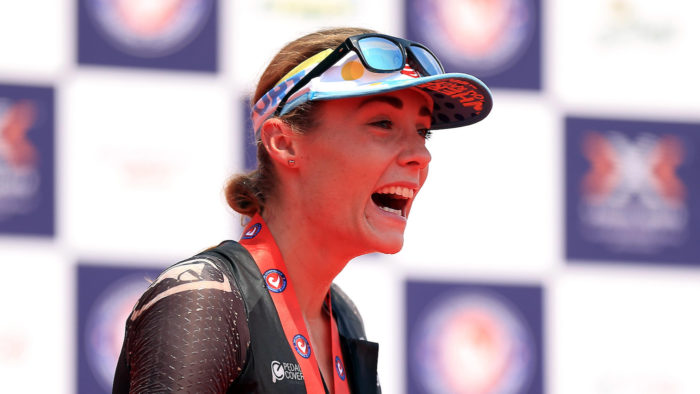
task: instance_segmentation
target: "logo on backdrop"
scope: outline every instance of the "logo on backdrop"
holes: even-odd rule
[[[294,347],[298,354],[305,358],[309,358],[311,354],[311,349],[310,345],[305,337],[301,334],[297,334],[293,339],[293,343]]]
[[[588,161],[590,168],[581,181],[582,197],[579,208],[579,218],[589,238],[622,249],[657,251],[667,246],[673,246],[686,237],[688,226],[687,191],[683,180],[679,178],[677,171],[684,164],[685,158],[684,148],[680,139],[672,135],[641,134],[636,137],[629,137],[613,131],[607,132],[589,131],[583,136],[583,155]]]
[[[51,87],[43,87],[0,85],[0,233],[53,235],[54,231],[54,92]]]
[[[268,289],[273,292],[280,293],[285,290],[287,283],[286,277],[281,271],[274,269],[270,269],[263,274],[263,278]]]
[[[86,4],[88,13],[100,31],[108,41],[123,52],[140,57],[161,57],[177,51],[184,47],[197,36],[207,21],[213,5],[211,0],[180,0],[158,1],[118,0],[88,0]]]
[[[700,260],[700,250],[692,241],[698,207],[693,202],[692,195],[698,191],[692,177],[699,169],[693,154],[697,149],[696,135],[699,125],[568,118],[567,126],[567,255],[576,258],[598,258],[608,260],[649,260],[687,262]]]
[[[271,362],[272,383],[275,383],[282,380],[286,380],[303,381],[303,375],[300,366],[296,363],[292,363],[280,362],[275,360]]]
[[[138,270],[131,270],[129,274],[123,277],[124,272],[114,273],[115,268],[95,267],[88,268],[96,272],[101,270],[105,273],[98,272],[107,278],[107,274],[112,274],[109,279],[91,278],[86,275],[81,275],[78,283],[81,292],[88,288],[88,284],[92,279],[103,282],[99,292],[90,294],[80,294],[84,298],[93,299],[92,303],[89,307],[85,316],[84,331],[81,339],[84,343],[85,354],[87,363],[94,379],[98,385],[107,391],[111,388],[118,358],[123,343],[125,324],[137,301],[149,285],[144,274],[134,273]],[[122,276],[121,279],[114,280],[115,276]]]
[[[433,50],[443,62],[448,70],[458,70],[481,76],[492,76],[513,68],[523,57],[535,41],[539,40],[539,17],[538,12],[539,2],[532,0],[495,0],[491,1],[469,0],[409,0],[406,5],[407,19],[407,28],[410,38],[423,43]],[[522,72],[522,66],[517,69]]]
[[[412,361],[417,368],[417,375],[429,393],[454,392],[484,393],[489,392],[520,392],[532,377],[534,352],[532,339],[525,322],[519,315],[505,300],[487,293],[463,293],[439,299],[420,320],[419,326],[412,339],[415,350]]]
[[[0,98],[0,219],[9,215],[20,214],[30,211],[37,203],[37,193],[40,182],[38,163],[39,157],[38,152],[32,141],[28,139],[27,134],[33,127],[36,121],[36,111],[35,104],[30,100],[12,100]]]

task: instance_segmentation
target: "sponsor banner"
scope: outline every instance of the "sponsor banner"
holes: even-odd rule
[[[35,87],[0,84],[0,233],[12,234],[54,236],[55,230],[54,138],[54,90],[50,87]]]
[[[62,223],[66,240],[83,255],[105,255],[114,258],[145,255],[176,261],[238,234],[239,230],[232,233],[230,210],[226,206],[222,188],[232,172],[231,159],[237,157],[231,116],[231,99],[227,96],[226,89],[215,82],[187,81],[168,78],[162,80],[139,76],[111,79],[81,75],[74,78],[63,88],[64,110],[61,117],[65,123],[62,148],[65,156],[71,158],[62,165],[62,208],[69,220]]]
[[[78,357],[78,393],[110,393],[117,362],[124,338],[125,323],[137,300],[148,287],[151,281],[157,278],[159,271],[145,268],[132,268],[86,264],[79,264],[77,268],[77,295],[78,323],[77,341]]]
[[[78,6],[78,63],[88,64],[200,71],[217,71],[217,48],[218,42],[217,29],[217,14],[218,2],[214,0],[185,0],[146,2],[127,0],[80,0]]]
[[[697,175],[700,171],[700,162],[697,157],[700,144],[700,124],[653,122],[568,117],[566,123],[566,259],[691,264],[700,264],[700,244],[694,240],[700,233],[700,205]]]
[[[405,8],[407,38],[425,44],[438,56],[447,72],[464,72],[474,75],[483,80],[491,87],[496,87],[539,90],[541,86],[541,4],[539,0],[496,0],[492,1],[458,0],[407,0]]]
[[[406,387],[408,393],[543,393],[543,322],[542,289],[538,286],[495,285],[410,281],[406,284],[407,323],[406,352]]]
[[[600,109],[624,107],[642,114],[668,112],[686,117],[696,115],[700,109],[700,103],[695,94],[700,88],[700,78],[693,78],[700,66],[700,58],[696,55],[700,30],[697,20],[700,3],[683,0],[654,1],[648,0],[597,0],[574,2],[549,2],[547,10],[548,52],[554,56],[547,56],[547,85],[560,105]],[[664,99],[656,99],[660,94]]]

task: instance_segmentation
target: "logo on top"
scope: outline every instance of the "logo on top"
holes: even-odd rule
[[[241,239],[251,239],[258,235],[262,228],[262,224],[260,223],[256,223],[252,225],[243,233]]]
[[[336,371],[340,379],[344,381],[346,377],[346,374],[344,366],[342,361],[339,356],[335,356],[335,365]]]
[[[307,339],[301,334],[297,334],[293,339],[293,345],[297,353],[304,358],[309,358],[311,354],[311,347]]]
[[[582,189],[587,201],[598,204],[625,205],[635,198],[650,209],[667,206],[672,207],[684,204],[687,195],[685,185],[678,175],[677,171],[684,161],[684,149],[682,143],[678,137],[671,135],[659,137],[649,134],[641,135],[634,140],[618,133],[612,132],[605,135],[596,131],[590,131],[584,137],[583,150],[584,156],[589,162],[590,168],[583,178]]]
[[[437,0],[412,0],[406,7],[412,7],[411,12],[415,20],[409,20],[411,30],[416,30],[420,37],[416,38],[439,53],[447,63],[451,63],[462,69],[467,68],[473,73],[493,75],[509,67],[519,60],[527,49],[532,39],[537,17],[530,0],[461,1],[457,2],[448,2]]]
[[[128,54],[145,58],[163,57],[179,50],[191,42],[200,32],[206,23],[213,6],[213,0],[180,0],[158,1],[112,0],[84,0],[89,13],[97,27],[107,40],[120,50]]]
[[[277,293],[279,293],[285,290],[287,285],[287,281],[285,275],[280,271],[276,269],[270,269],[263,274],[263,278],[268,290]]]

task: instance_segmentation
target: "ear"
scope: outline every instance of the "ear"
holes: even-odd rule
[[[271,159],[284,167],[288,167],[288,163],[296,161],[296,148],[298,135],[293,131],[289,125],[278,118],[271,118],[264,122],[261,129],[261,139]]]

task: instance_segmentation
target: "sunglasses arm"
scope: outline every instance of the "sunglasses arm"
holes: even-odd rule
[[[345,55],[346,52],[350,50],[346,42],[337,48],[319,63],[307,74],[293,86],[287,94],[283,98],[278,105],[273,116],[280,116],[281,113],[289,98],[307,84],[314,78],[320,75],[328,69]]]

